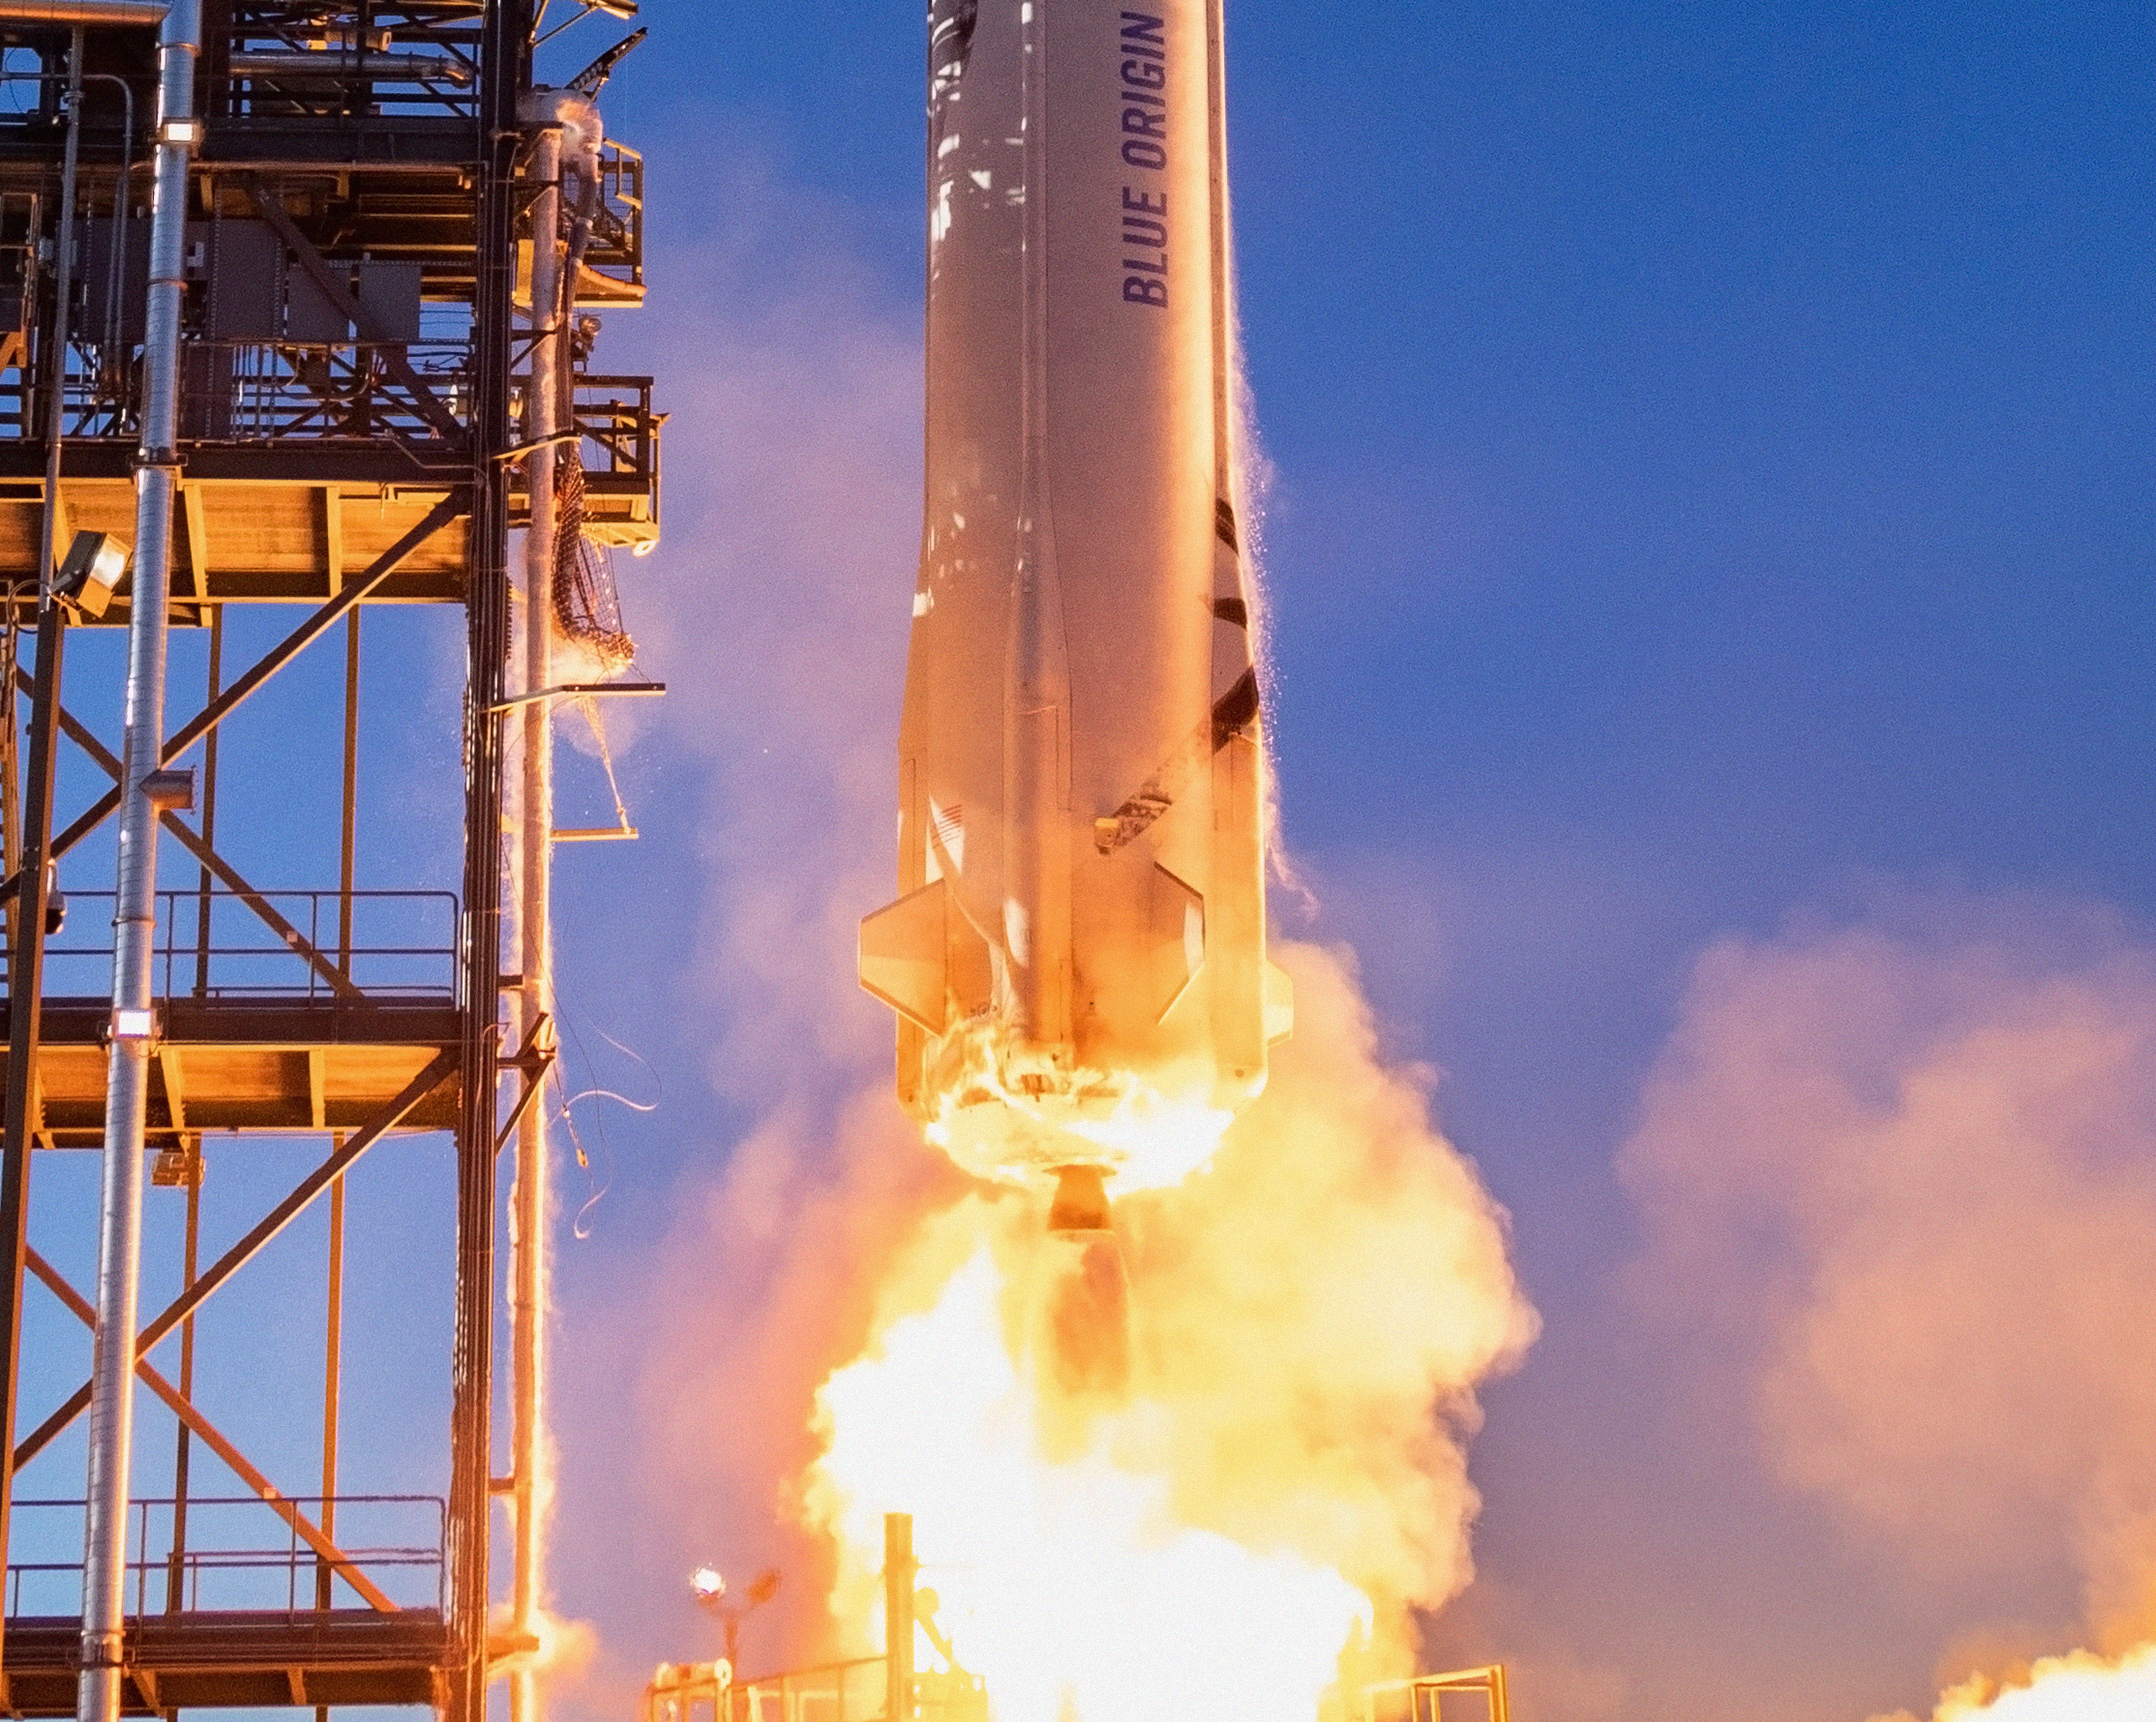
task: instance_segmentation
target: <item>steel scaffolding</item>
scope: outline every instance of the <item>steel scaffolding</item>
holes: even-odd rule
[[[198,34],[161,93],[155,0],[1,6],[0,251],[0,783],[8,969],[0,1218],[0,1553],[7,1562],[0,1707],[24,1717],[75,1714],[92,1617],[75,1615],[84,1563],[51,1555],[85,1519],[109,1530],[119,1710],[168,1715],[195,1707],[420,1704],[475,1722],[505,1675],[522,1722],[544,1597],[537,1499],[548,1151],[540,1095],[554,1057],[549,978],[550,638],[574,620],[561,581],[657,539],[659,459],[650,379],[594,372],[582,311],[642,302],[643,173],[636,152],[579,131],[581,107],[532,84],[543,0],[198,0]],[[135,1329],[132,1379],[176,1420],[169,1494],[86,1502],[52,1462],[16,1483],[93,1406],[91,1381],[52,1404],[18,1404],[26,1297],[95,1328],[101,1304],[37,1245],[33,1171],[115,1136],[165,1190],[147,1218],[181,1262],[181,1289]],[[344,1368],[345,1188],[382,1141],[431,1133],[453,1167],[454,1204],[410,1222],[454,1237],[453,1309],[439,1312],[449,1427],[436,1437],[443,1493],[350,1488]],[[462,606],[466,661],[463,735],[442,798],[461,801],[463,845],[456,876],[360,888],[362,687],[379,606]],[[220,1292],[305,1212],[326,1219],[321,1381],[275,1402],[320,1450],[319,1475],[277,1476],[209,1413],[196,1391],[196,1331]],[[282,737],[285,769],[339,786],[340,841],[315,878],[260,880],[234,858],[248,833],[226,721],[337,636],[344,645],[343,700],[322,700],[314,733]],[[161,667],[166,632],[199,631],[208,668],[200,701],[127,763],[119,712],[68,698],[69,637],[135,626]],[[205,1134],[320,1139],[314,1167],[201,1262]],[[107,826],[138,798],[165,877],[112,880]],[[303,616],[249,664],[228,662],[226,620],[295,606]],[[162,625],[123,566],[155,567],[136,518],[142,495],[167,566]],[[178,304],[173,436],[159,439],[160,319]],[[139,1067],[139,1144],[107,1101],[118,1061]],[[113,918],[136,926],[128,998],[110,993]],[[177,269],[151,256],[160,161]],[[505,1298],[494,1235],[508,1192],[515,1260]],[[63,806],[84,770],[111,787]]]

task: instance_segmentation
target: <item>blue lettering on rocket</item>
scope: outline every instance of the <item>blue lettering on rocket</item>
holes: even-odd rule
[[[1120,53],[1122,159],[1126,166],[1154,174],[1167,168],[1166,53],[1164,17],[1125,10],[1121,13]],[[1125,184],[1122,193],[1123,298],[1125,302],[1164,310],[1168,305],[1166,191],[1151,192]]]

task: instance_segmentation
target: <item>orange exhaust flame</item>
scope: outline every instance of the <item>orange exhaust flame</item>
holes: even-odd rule
[[[1233,1114],[1212,1103],[1210,1072],[1192,1066],[1183,1093],[1123,1071],[1034,1069],[1028,1055],[1005,1045],[994,1019],[984,1018],[949,1032],[939,1062],[937,1086],[944,1101],[922,1134],[969,1174],[985,1180],[1018,1182],[1072,1163],[1095,1164],[1115,1176],[1118,1193],[1175,1186],[1211,1160]]]
[[[1502,1218],[1456,1153],[1428,1128],[1423,1078],[1383,1065],[1369,1015],[1343,958],[1309,947],[1284,951],[1302,1003],[1297,1037],[1278,1051],[1270,1090],[1219,1137],[1183,1147],[1195,1170],[1177,1187],[1117,1197],[1115,1232],[1048,1232],[1043,1192],[983,1189],[923,1221],[883,1283],[869,1346],[826,1380],[817,1402],[823,1455],[804,1481],[805,1519],[836,1547],[832,1614],[855,1651],[880,1648],[882,1515],[909,1511],[935,1621],[917,1636],[918,1667],[956,1665],[983,1677],[997,1722],[1136,1722],[1229,1714],[1254,1722],[1311,1722],[1348,1647],[1376,1643],[1369,1677],[1408,1671],[1408,1611],[1440,1603],[1467,1581],[1466,1528],[1477,1506],[1461,1452],[1477,1381],[1516,1355],[1533,1329],[1506,1263]],[[1126,1319],[1115,1369],[1087,1368],[1085,1321]],[[1128,1280],[1111,1300],[1091,1297],[1098,1248],[1113,1236]]]
[[[898,1321],[884,1336],[882,1355],[842,1369],[824,1387],[822,1407],[832,1436],[823,1472],[854,1480],[833,1525],[849,1557],[840,1582],[857,1618],[873,1617],[880,1592],[873,1562],[883,1500],[911,1502],[942,1629],[963,1666],[985,1677],[1000,1722],[1049,1722],[1073,1710],[1083,1718],[1221,1714],[1309,1718],[1352,1627],[1369,1618],[1369,1603],[1337,1573],[1282,1551],[1256,1555],[1214,1533],[1177,1525],[1164,1477],[1121,1463],[1148,1440],[1146,1409],[1103,1419],[1089,1449],[1061,1463],[1043,1462],[1042,1395],[1024,1377],[1004,1345],[1004,1272],[985,1245],[953,1276],[935,1309]],[[1191,1603],[1200,1597],[1208,1616],[1192,1633]]]

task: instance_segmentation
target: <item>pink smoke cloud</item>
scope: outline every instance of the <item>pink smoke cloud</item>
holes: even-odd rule
[[[1717,944],[1697,963],[1675,1033],[1647,1082],[1639,1124],[1619,1158],[1646,1234],[1633,1285],[1705,1369],[1734,1380],[1776,1474],[1835,1509],[1855,1544],[1916,1587],[1950,1595],[2021,1597],[2039,1615],[2057,1569],[2079,1574],[2089,1622],[2107,1640],[2146,1632],[2156,1554],[2156,954],[2102,911],[2020,901],[1909,906],[1885,922]]]

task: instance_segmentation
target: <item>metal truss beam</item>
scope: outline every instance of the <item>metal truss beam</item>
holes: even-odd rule
[[[274,1511],[374,1609],[381,1613],[401,1612],[346,1553],[274,1486],[267,1476],[186,1396],[142,1356],[136,1357],[135,1374]],[[27,1249],[26,1265],[85,1326],[95,1330],[96,1312],[92,1305],[34,1249]]]
[[[442,500],[354,580],[320,608],[244,674],[171,735],[162,751],[161,764],[169,766],[219,725],[349,610],[387,579],[417,548],[440,528],[468,512],[464,498],[454,495]],[[99,799],[52,841],[47,852],[50,857],[64,855],[110,816],[121,805],[122,791],[117,787]],[[0,883],[0,904],[13,900],[22,887],[19,872]]]
[[[458,1051],[446,1050],[434,1057],[374,1118],[339,1147],[138,1334],[135,1349],[137,1358],[145,1356],[384,1135],[458,1067]],[[90,1383],[86,1381],[46,1418],[16,1449],[13,1465],[17,1472],[75,1419],[90,1403]]]

